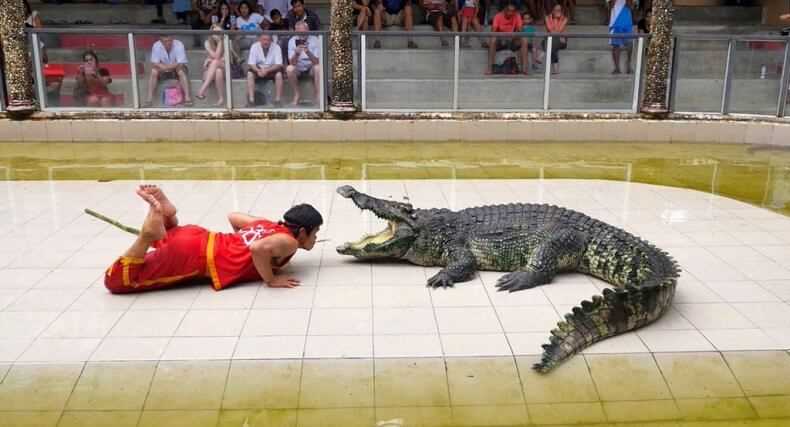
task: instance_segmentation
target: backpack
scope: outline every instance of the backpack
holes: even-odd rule
[[[519,74],[518,64],[515,57],[510,57],[506,59],[502,64],[494,64],[493,69],[494,74]]]

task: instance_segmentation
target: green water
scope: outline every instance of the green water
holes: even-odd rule
[[[159,180],[182,179],[197,180],[344,179],[506,179],[563,178],[624,180],[700,190],[729,197],[790,215],[790,151],[777,148],[719,144],[577,143],[426,143],[294,143],[274,142],[267,143],[0,143],[0,179],[15,180]]]

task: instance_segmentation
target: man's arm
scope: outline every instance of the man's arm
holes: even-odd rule
[[[271,287],[293,288],[299,285],[299,281],[289,277],[279,276],[275,276],[272,262],[274,258],[283,258],[292,255],[298,248],[298,244],[295,239],[290,238],[280,235],[275,235],[254,242],[250,247],[253,263],[264,283]]]
[[[318,46],[312,46],[312,44],[311,44],[304,49],[307,54],[308,57],[311,61],[313,65],[318,65],[319,63],[319,58],[312,52],[313,48],[315,48],[317,52],[319,48]]]
[[[228,220],[235,231],[238,231],[254,222],[263,219],[246,214],[238,212],[233,212],[228,215]]]

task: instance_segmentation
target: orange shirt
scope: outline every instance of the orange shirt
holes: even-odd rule
[[[520,32],[523,25],[523,21],[521,17],[518,13],[514,13],[509,19],[504,12],[500,12],[495,15],[492,26],[492,32],[503,32],[507,33]]]
[[[277,234],[285,234],[293,238],[291,231],[283,225],[267,220],[258,220],[234,233],[212,233],[209,237],[209,242],[207,252],[207,260],[209,272],[215,289],[219,290],[236,283],[253,281],[261,279],[252,261],[252,254],[249,247],[256,241]],[[293,255],[292,253],[277,264],[272,267],[281,267],[287,263]]]

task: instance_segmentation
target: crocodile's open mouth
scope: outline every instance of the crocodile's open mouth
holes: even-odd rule
[[[398,229],[398,224],[393,221],[388,221],[386,228],[378,233],[365,235],[360,239],[354,242],[348,242],[336,249],[342,254],[351,254],[352,251],[358,251],[363,250],[370,245],[381,245],[393,239]]]

